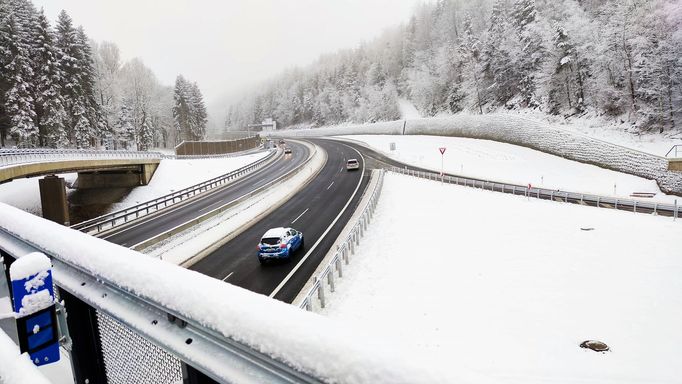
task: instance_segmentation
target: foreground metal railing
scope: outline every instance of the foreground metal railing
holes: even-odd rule
[[[267,156],[255,162],[223,175],[208,180],[189,187],[131,207],[97,217],[71,226],[71,228],[90,234],[95,235],[101,232],[115,227],[170,206],[187,200],[201,193],[209,191],[222,186],[234,179],[260,168],[273,158],[278,151],[271,149]]]
[[[359,244],[360,238],[363,237],[373,216],[381,194],[385,172],[382,170],[376,170],[372,172],[378,172],[378,180],[373,189],[367,204],[346,237],[338,247],[336,252],[324,269],[315,279],[313,286],[309,289],[304,298],[299,305],[299,307],[308,311],[313,311],[314,307],[313,303],[316,296],[322,309],[326,306],[326,291],[328,288],[331,294],[335,291],[335,276],[343,278],[343,264],[348,265],[350,260],[350,256],[355,254],[356,248]]]
[[[298,371],[284,363],[258,351],[251,346],[225,336],[215,329],[206,326],[205,319],[188,315],[150,297],[144,297],[134,290],[143,288],[125,287],[125,282],[111,280],[87,269],[89,255],[97,255],[98,249],[80,248],[83,264],[75,263],[71,257],[64,258],[48,248],[23,239],[4,228],[0,228],[0,251],[15,259],[32,252],[41,252],[51,257],[56,285],[62,290],[77,297],[99,313],[107,315],[135,333],[141,335],[158,347],[190,366],[200,370],[210,378],[219,382],[283,382],[320,383],[315,377]],[[200,277],[195,273],[173,266],[186,274],[186,281],[172,281],[167,277],[167,284],[184,285]],[[74,339],[80,337],[91,337],[84,328],[72,335]],[[91,239],[101,242],[101,250],[114,246],[96,238]],[[142,382],[154,382],[153,378],[137,378]],[[198,304],[210,298],[194,297]],[[75,312],[69,311],[68,302],[66,309],[70,319]],[[128,260],[128,267],[135,265]],[[122,248],[121,252],[132,252]]]
[[[104,159],[160,159],[164,157],[160,152],[128,151],[90,150],[56,149],[0,149],[0,167],[26,163],[65,160],[81,160]]]
[[[548,200],[573,203],[590,206],[651,214],[669,216],[675,219],[679,217],[679,207],[676,199],[674,204],[669,204],[637,200],[564,191],[502,183],[493,181],[449,175],[441,175],[440,173],[393,167],[389,171],[426,179],[487,190]]]

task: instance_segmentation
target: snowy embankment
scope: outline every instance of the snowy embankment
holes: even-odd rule
[[[487,140],[433,136],[361,135],[340,137],[362,142],[371,148],[401,162],[440,172],[442,159],[445,172],[457,175],[522,185],[582,193],[631,198],[631,194],[636,192],[655,193],[653,201],[671,203],[680,197],[662,194],[655,181],[570,160],[524,147]],[[440,147],[447,148],[441,160]],[[395,143],[395,150],[390,150],[390,143]]]
[[[446,184],[388,173],[373,221],[329,301],[324,315],[353,327],[388,337],[397,337],[413,351],[415,362],[424,366],[464,367],[506,383],[649,382],[674,383],[681,377],[682,335],[678,330],[682,319],[682,262],[677,241],[682,235],[681,223],[668,218],[531,199]],[[593,339],[607,343],[611,350],[602,354],[578,347],[581,342]]]
[[[667,170],[668,162],[664,157],[642,152],[597,139],[547,123],[524,118],[514,114],[495,114],[477,115],[462,113],[451,117],[414,119],[372,124],[338,126],[304,130],[278,132],[284,136],[323,136],[372,134],[449,136],[491,140],[527,147],[570,159],[650,179],[656,180],[662,190],[668,193],[682,194],[682,173]]]
[[[192,159],[163,159],[155,173],[149,185],[136,187],[120,202],[112,205],[108,211],[111,212],[133,206],[138,204],[199,183],[212,178],[222,175],[256,161],[267,155],[267,150],[259,153],[242,156],[226,158]],[[0,184],[0,201],[36,215],[42,216],[39,187],[38,182],[40,177],[18,179],[8,183]],[[68,185],[73,184],[77,177],[77,173],[61,174],[60,176],[65,178]]]

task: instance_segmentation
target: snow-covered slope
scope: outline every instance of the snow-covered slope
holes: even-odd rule
[[[682,223],[667,218],[532,199],[450,185],[388,173],[374,219],[344,275],[323,312],[326,316],[361,329],[399,339],[414,352],[413,358],[424,366],[465,367],[505,383],[675,383],[681,378],[682,334],[678,331],[682,318],[682,258],[678,257],[678,240],[682,235]],[[612,350],[603,354],[580,348],[578,344],[591,338],[607,343]]]
[[[662,191],[682,194],[682,172],[667,171],[668,162],[665,158],[614,144],[564,129],[558,126],[521,117],[514,114],[497,114],[475,115],[462,113],[454,116],[442,118],[428,118],[370,124],[329,127],[306,130],[280,132],[284,135],[297,136],[319,136],[359,134],[426,135],[465,137],[498,141],[527,147],[570,159],[650,179],[656,180]]]

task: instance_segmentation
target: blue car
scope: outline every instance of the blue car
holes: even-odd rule
[[[258,258],[260,263],[263,264],[271,260],[286,260],[290,259],[293,252],[304,248],[304,238],[301,232],[291,228],[278,227],[268,230],[262,237],[260,242],[257,247],[258,251]]]

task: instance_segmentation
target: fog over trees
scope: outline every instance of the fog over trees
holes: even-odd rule
[[[106,146],[112,149],[131,149],[146,150],[156,147],[170,147],[187,138],[200,139],[205,135],[206,111],[200,90],[195,83],[189,84],[186,98],[190,99],[192,126],[179,125],[174,112],[177,101],[172,87],[161,84],[153,73],[138,57],[123,63],[117,45],[110,42],[97,43],[89,39],[82,27],[78,27],[64,10],[60,13],[53,28],[42,10],[37,10],[29,0],[0,0],[0,146],[15,145],[22,147],[85,148]]]
[[[396,101],[400,98],[409,99],[424,116],[465,111],[486,113],[502,109],[532,109],[559,116],[578,116],[588,113],[630,123],[639,129],[659,132],[679,128],[682,102],[682,3],[678,0],[440,0],[418,7],[410,21],[357,48],[323,56],[315,63],[303,69],[290,70],[262,86],[239,102],[229,106],[225,124],[225,130],[238,130],[269,117],[275,118],[280,126],[305,125],[319,126],[349,122],[363,123],[401,118]]]

